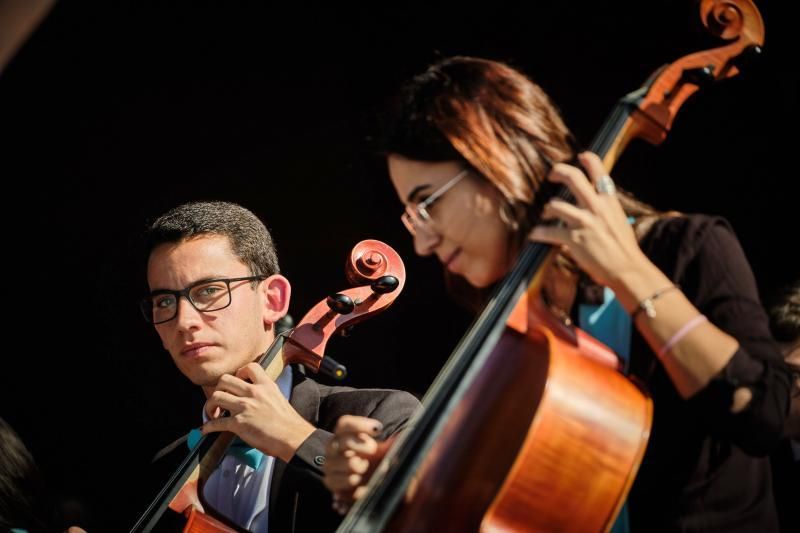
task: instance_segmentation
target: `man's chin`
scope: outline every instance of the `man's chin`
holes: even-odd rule
[[[207,388],[215,388],[221,376],[225,373],[223,370],[212,367],[196,367],[182,373],[195,385]]]

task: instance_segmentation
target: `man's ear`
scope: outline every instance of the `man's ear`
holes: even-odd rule
[[[283,276],[279,274],[274,274],[263,281],[261,285],[265,297],[264,314],[263,318],[265,325],[271,325],[284,316],[288,311],[291,293],[291,287],[289,281]]]

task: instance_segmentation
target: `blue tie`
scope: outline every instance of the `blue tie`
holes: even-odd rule
[[[257,471],[264,457],[263,453],[257,449],[253,448],[237,437],[230,446],[226,455],[236,457],[245,464]],[[190,450],[195,448],[203,436],[200,430],[195,428],[188,433],[187,444]]]

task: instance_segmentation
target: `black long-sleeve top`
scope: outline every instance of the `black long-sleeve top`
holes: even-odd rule
[[[763,533],[779,530],[771,487],[770,463],[766,455],[778,442],[788,408],[790,377],[779,350],[770,335],[767,316],[760,302],[754,277],[739,243],[729,225],[723,219],[701,215],[664,218],[655,223],[641,243],[642,249],[653,262],[676,283],[693,303],[712,323],[738,340],[740,347],[719,377],[687,401],[681,397],[641,335],[634,333],[631,346],[631,372],[645,382],[654,400],[654,422],[647,450],[629,498],[631,528],[634,533],[645,531],[756,531]],[[742,412],[733,415],[730,410],[734,389],[747,385],[753,392],[753,398]]]

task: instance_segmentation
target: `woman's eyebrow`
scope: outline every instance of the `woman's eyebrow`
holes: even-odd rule
[[[421,184],[423,185],[418,185],[418,186],[411,190],[407,197],[407,203],[412,203],[414,199],[415,196],[424,189],[429,187],[432,185],[428,184]]]

